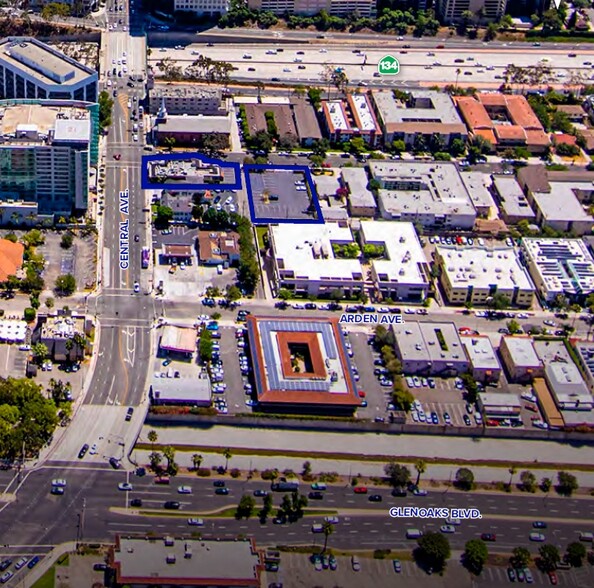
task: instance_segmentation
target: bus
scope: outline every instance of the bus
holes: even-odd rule
[[[147,269],[149,266],[149,248],[147,247],[143,247],[142,250],[142,259],[141,257],[142,265],[142,269]]]

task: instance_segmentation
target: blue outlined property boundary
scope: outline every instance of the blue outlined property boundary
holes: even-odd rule
[[[143,155],[141,165],[141,189],[160,189],[180,191],[185,190],[210,190],[214,189],[225,190],[238,190],[242,188],[241,175],[241,166],[239,163],[229,162],[218,159],[208,157],[200,152],[182,152],[184,153],[167,154],[161,153],[150,155]],[[212,164],[217,165],[224,169],[233,169],[235,178],[235,183],[211,183],[195,184],[178,182],[174,183],[154,183],[150,182],[148,172],[148,166],[149,162],[160,161],[181,161],[189,159],[198,159],[208,164]]]
[[[243,168],[251,220],[253,224],[324,224],[322,213],[310,168],[306,166],[294,165],[245,164],[244,163]],[[316,212],[316,218],[276,218],[258,217],[256,211],[254,203],[254,196],[250,179],[250,173],[261,170],[265,172],[279,170],[293,172],[302,172],[309,189],[309,193]]]

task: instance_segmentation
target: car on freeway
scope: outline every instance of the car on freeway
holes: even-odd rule
[[[382,495],[378,494],[373,494],[368,497],[369,502],[382,502],[383,498]]]
[[[530,541],[535,542],[544,542],[546,538],[544,534],[539,532],[530,532],[529,537]]]
[[[368,490],[367,487],[363,486],[355,486],[353,490],[355,494],[367,494]]]
[[[164,508],[170,510],[179,510],[181,506],[180,502],[174,501],[166,501],[164,504]]]
[[[78,459],[80,459],[84,458],[89,449],[89,445],[88,444],[84,444],[81,448],[78,454]]]
[[[118,484],[118,490],[125,491],[132,491],[133,489],[133,485],[127,482],[123,482]]]
[[[547,523],[542,521],[536,521],[531,525],[536,529],[546,529],[547,527]]]
[[[339,518],[335,516],[326,516],[324,519],[325,522],[331,524],[338,524],[339,522]]]
[[[204,520],[200,518],[190,518],[188,519],[187,520],[187,524],[190,526],[204,526]]]
[[[440,527],[440,531],[445,534],[450,534],[455,533],[455,527],[452,525],[443,525]]]
[[[183,486],[179,486],[177,490],[179,494],[190,494],[192,493],[192,489],[190,486],[182,485]]]
[[[496,540],[496,534],[490,533],[482,533],[480,537],[481,540],[487,542],[495,542]]]
[[[213,482],[213,486],[216,488],[226,487],[224,486],[226,485],[224,480],[217,480]]]
[[[268,493],[266,490],[258,489],[254,491],[253,494],[256,497],[264,497],[268,495]]]
[[[218,495],[228,495],[229,493],[229,489],[225,487],[220,487],[215,489],[215,494]]]

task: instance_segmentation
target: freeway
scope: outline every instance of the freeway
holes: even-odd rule
[[[324,72],[327,67],[344,69],[350,84],[391,86],[395,83],[413,85],[465,83],[500,86],[503,81],[504,71],[510,63],[521,67],[533,66],[544,60],[553,70],[552,83],[563,84],[569,82],[574,74],[587,80],[594,76],[592,49],[580,48],[578,53],[567,48],[547,47],[538,51],[525,51],[526,47],[510,46],[485,47],[468,46],[452,48],[435,42],[431,48],[412,46],[386,47],[385,42],[360,45],[328,43],[323,45],[279,44],[272,39],[269,44],[244,43],[235,45],[231,52],[227,45],[192,44],[185,46],[154,48],[148,62],[158,76],[162,69],[159,65],[165,57],[186,69],[201,55],[232,63],[236,69],[231,75],[232,79],[245,81],[270,80],[297,83],[320,83],[324,78]],[[377,65],[388,51],[400,60],[400,72],[398,76],[377,76]]]
[[[18,494],[18,500],[8,505],[0,514],[0,536],[11,545],[48,545],[80,538],[89,541],[105,541],[122,532],[135,533],[148,532],[186,534],[196,530],[222,536],[253,534],[259,544],[298,544],[314,542],[317,537],[310,532],[312,523],[321,521],[323,515],[308,517],[294,524],[276,525],[270,520],[263,525],[256,519],[237,521],[233,517],[206,518],[203,513],[235,506],[243,493],[251,494],[255,489],[269,489],[269,484],[262,481],[226,480],[229,496],[215,496],[212,480],[183,477],[173,480],[171,486],[155,485],[150,476],[139,478],[129,473],[87,468],[71,468],[67,470],[46,467],[28,474]],[[594,500],[587,498],[538,497],[531,495],[506,495],[452,491],[429,494],[425,497],[393,498],[386,488],[369,491],[383,496],[382,503],[369,502],[367,495],[355,495],[351,488],[329,486],[323,500],[311,500],[309,506],[335,513],[340,518],[331,541],[336,548],[369,548],[373,547],[408,548],[412,543],[405,538],[406,529],[438,530],[444,519],[392,519],[387,512],[391,506],[406,506],[452,508],[475,508],[481,511],[483,519],[463,521],[450,538],[453,549],[461,549],[465,541],[486,532],[495,533],[498,539],[491,546],[492,551],[507,552],[517,545],[529,545],[528,536],[535,520],[546,521],[549,527],[543,531],[549,541],[563,548],[583,531],[591,530],[594,525]],[[52,478],[65,477],[67,486],[64,496],[52,496],[49,492]],[[181,511],[166,514],[162,507],[167,499],[181,502]],[[186,518],[200,515],[206,520],[203,530],[188,526]],[[134,486],[131,492],[117,490],[117,483],[128,481]],[[177,487],[182,484],[192,486],[192,494],[178,494]],[[143,509],[129,508],[129,500],[140,497]],[[282,494],[274,493],[275,505],[280,505]]]

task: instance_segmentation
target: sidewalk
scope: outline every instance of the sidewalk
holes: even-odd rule
[[[35,568],[24,576],[24,577],[18,584],[19,588],[31,588],[54,564],[57,559],[64,554],[76,551],[76,542],[67,542],[55,546],[47,555],[42,558]]]

